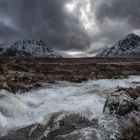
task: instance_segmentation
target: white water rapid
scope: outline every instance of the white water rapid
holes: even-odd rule
[[[22,127],[31,124],[41,121],[46,115],[54,112],[65,111],[77,113],[79,113],[86,117],[90,119],[97,118],[103,118],[104,116],[102,112],[107,95],[115,91],[117,86],[124,87],[131,87],[140,86],[140,76],[131,76],[127,79],[122,79],[113,80],[106,79],[94,80],[90,80],[87,82],[81,83],[59,82],[55,83],[57,84],[46,84],[46,87],[41,89],[35,90],[25,93],[19,94],[21,93],[17,93],[16,96],[13,95],[4,90],[0,91],[0,135],[2,135],[6,134],[9,130]],[[86,134],[89,134],[91,130],[85,129]],[[102,119],[101,124],[105,123]]]

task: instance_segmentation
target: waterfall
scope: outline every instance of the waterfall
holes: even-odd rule
[[[7,117],[11,117],[15,118],[17,117],[21,117],[28,112],[28,107],[20,98],[15,95],[4,90],[1,90],[0,93],[0,112],[3,116]]]

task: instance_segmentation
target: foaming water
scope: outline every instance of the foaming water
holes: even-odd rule
[[[3,115],[7,117],[11,117],[13,118],[17,117],[21,117],[28,112],[28,106],[19,98],[13,94],[6,92],[8,91],[2,90],[0,94],[0,110]]]
[[[93,80],[89,80],[88,82],[77,84],[78,83],[63,82],[59,82],[55,84],[46,84],[46,88],[41,88],[43,89],[36,90],[22,94],[18,94],[15,96],[17,96],[16,100],[18,99],[26,105],[28,106],[28,111],[26,114],[22,114],[22,117],[17,117],[3,116],[5,115],[0,113],[0,133],[1,135],[8,131],[8,130],[13,129],[17,127],[20,127],[35,123],[41,121],[46,115],[54,112],[65,111],[76,113],[79,113],[89,118],[89,119],[98,118],[103,118],[104,116],[102,112],[107,95],[115,91],[117,86],[124,87],[131,87],[140,86],[140,76],[130,76],[129,79],[123,79],[111,80],[107,79]],[[19,103],[14,99],[14,103],[15,107],[19,107],[20,109]],[[2,91],[0,91],[0,95],[2,95]],[[11,109],[10,107],[8,108],[7,106],[7,109]],[[13,100],[13,98],[10,99]],[[23,106],[20,107],[23,108]]]

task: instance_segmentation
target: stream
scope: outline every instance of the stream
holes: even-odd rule
[[[102,127],[97,129],[88,127],[81,130],[81,134],[83,135],[86,140],[89,140],[91,136],[93,130],[97,132],[97,137],[101,140],[105,139],[103,135],[107,132],[111,133],[110,138],[115,139],[116,134],[118,135],[119,133],[117,121],[112,118],[105,119],[105,117],[103,113],[103,109],[107,96],[116,91],[118,86],[121,87],[133,87],[140,86],[140,76],[131,76],[127,79],[108,79],[90,80],[86,82],[80,83],[74,83],[63,81],[59,81],[53,84],[44,83],[42,88],[28,92],[22,93],[22,95],[19,91],[16,95],[13,95],[4,90],[1,90],[0,93],[0,136],[6,135],[9,131],[26,126],[39,122],[43,120],[45,116],[51,113],[63,111],[64,112],[78,113],[90,120],[97,118],[99,119],[99,123]],[[103,127],[106,131],[104,132]]]

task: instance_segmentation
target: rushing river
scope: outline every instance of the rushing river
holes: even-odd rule
[[[81,83],[59,82],[58,82],[54,84],[44,84],[44,88],[43,88],[25,93],[19,94],[21,93],[16,93],[17,99],[14,99],[14,97],[8,97],[12,95],[10,94],[5,90],[0,91],[0,107],[6,111],[8,112],[2,113],[4,112],[0,113],[0,134],[2,135],[6,133],[8,131],[12,129],[18,128],[29,125],[34,123],[39,122],[48,114],[55,112],[64,111],[76,113],[79,113],[86,117],[90,119],[96,118],[100,118],[100,121],[101,125],[105,125],[106,122],[106,127],[111,131],[112,127],[116,127],[113,131],[117,131],[117,126],[108,126],[107,122],[111,121],[109,120],[103,120],[104,115],[102,111],[103,111],[104,104],[106,100],[106,98],[109,94],[114,92],[118,86],[123,87],[131,87],[140,86],[140,77],[138,76],[131,76],[127,79],[119,79],[113,80],[106,79],[94,80],[90,80],[87,82]],[[88,128],[84,128],[86,129],[83,129],[83,135],[88,135],[91,131],[92,130]],[[6,97],[3,96],[6,95]]]

